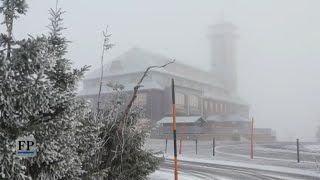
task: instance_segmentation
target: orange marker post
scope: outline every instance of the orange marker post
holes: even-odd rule
[[[176,134],[176,113],[175,96],[174,83],[174,79],[172,79],[172,102],[173,118],[173,132],[174,148],[174,174],[175,180],[178,180],[178,168],[177,155],[177,151]]]
[[[181,154],[182,150],[182,142],[184,134],[185,123],[184,126],[182,128],[182,133],[180,137],[180,143],[179,150],[179,154]]]

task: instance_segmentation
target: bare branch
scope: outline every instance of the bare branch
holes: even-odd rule
[[[103,31],[104,40],[102,49],[101,62],[101,68],[100,81],[98,97],[97,108],[97,115],[98,117],[100,112],[100,108],[101,100],[100,102],[101,96],[102,82],[103,78],[104,64],[104,55],[105,51],[106,51],[112,48],[114,45],[109,43],[109,39],[111,35],[109,34],[108,33],[108,25],[105,31]]]
[[[139,82],[135,85],[133,94],[130,101],[129,102],[124,112],[123,120],[125,120],[127,117],[133,104],[133,103],[135,100],[137,96],[138,91],[141,86],[141,82],[142,83],[144,79],[147,75],[150,69],[157,68],[163,68],[170,64],[174,63],[175,62],[175,58],[174,60],[167,63],[163,65],[159,66],[152,66],[148,67],[139,81]]]

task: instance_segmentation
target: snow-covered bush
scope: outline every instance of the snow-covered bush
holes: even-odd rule
[[[88,66],[79,69],[72,69],[70,60],[65,58],[68,42],[61,34],[63,29],[61,15],[64,13],[60,9],[50,10],[51,15],[49,29],[49,35],[45,35],[18,40],[13,37],[13,20],[26,13],[27,7],[25,0],[0,0],[0,12],[3,16],[4,21],[1,28],[0,41],[0,179],[19,180],[36,179],[47,180],[70,179],[95,179],[102,176],[108,179],[143,179],[157,168],[160,161],[150,152],[142,149],[146,136],[145,132],[139,123],[139,113],[126,108],[128,103],[120,90],[100,111],[91,111],[88,104],[84,101],[77,99],[76,94],[77,83],[82,77]],[[36,139],[38,151],[36,157],[23,158],[15,155],[15,141],[18,137],[31,135]]]
[[[118,87],[112,86],[117,91],[111,97],[110,101],[103,104],[103,108],[99,117],[99,121],[102,125],[100,137],[101,139],[101,148],[99,151],[99,157],[91,158],[99,162],[99,168],[105,172],[106,179],[130,179],[135,180],[144,179],[151,173],[155,171],[160,163],[160,159],[154,156],[154,153],[143,148],[146,139],[148,134],[148,129],[143,128],[145,124],[141,121],[141,112],[137,109],[132,109],[126,118],[124,118],[125,114],[125,110],[128,104],[128,98]]]

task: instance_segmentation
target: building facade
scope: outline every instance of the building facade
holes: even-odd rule
[[[237,77],[235,53],[235,26],[230,23],[223,22],[210,27],[210,32],[208,36],[211,46],[211,71],[206,71],[189,66],[179,62],[176,62],[163,68],[156,69],[151,69],[143,82],[138,94],[135,104],[143,107],[143,112],[146,118],[157,128],[153,134],[161,137],[166,136],[167,129],[157,122],[161,121],[164,118],[172,116],[171,83],[173,77],[175,81],[176,98],[177,116],[185,118],[199,116],[206,122],[201,131],[197,130],[197,135],[202,136],[207,135],[211,137],[213,135],[221,137],[220,139],[240,139],[240,137],[247,138],[250,131],[249,110],[249,105],[240,98],[237,93]],[[133,88],[142,76],[144,72],[149,66],[162,65],[172,60],[166,57],[138,48],[132,48],[106,65],[104,72],[103,83],[105,84],[110,82],[124,85],[124,91],[129,94],[133,92]],[[83,82],[83,89],[79,95],[94,102],[97,101],[98,88],[100,83],[100,69],[89,74]],[[102,95],[106,96],[113,91],[106,86],[102,86]],[[266,140],[272,140],[275,138],[273,133],[265,133]]]

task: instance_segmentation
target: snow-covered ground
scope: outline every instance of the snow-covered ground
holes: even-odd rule
[[[300,150],[306,152],[316,153],[320,153],[320,144],[301,144],[300,146]],[[295,145],[288,145],[283,147],[288,150],[292,150],[296,151],[297,146]]]
[[[152,180],[169,180],[174,179],[174,174],[173,170],[165,169],[159,169],[161,170],[157,171],[150,176],[148,177]],[[203,180],[204,178],[205,177],[201,177],[193,175],[189,173],[179,172],[179,179],[188,180]]]
[[[194,162],[198,162],[210,164],[215,164],[228,166],[241,167],[249,168],[251,169],[264,170],[276,172],[282,172],[296,174],[306,174],[314,176],[319,178],[320,180],[320,173],[308,170],[295,168],[290,168],[277,166],[261,164],[248,163],[242,162],[235,162],[223,160],[216,160],[213,158],[204,159],[200,159],[196,157],[191,157],[180,155],[179,160],[184,161]],[[169,156],[165,158],[172,159],[174,158],[171,155],[169,158]]]
[[[249,155],[250,151],[249,144],[245,143],[223,142],[216,142],[216,152],[215,156],[212,156],[212,142],[206,141],[198,141],[198,148],[196,151],[195,141],[183,141],[182,146],[182,154],[178,154],[178,159],[181,161],[187,161],[214,164],[252,168],[277,172],[282,172],[290,174],[294,173],[299,174],[312,175],[320,179],[320,170],[319,166],[320,158],[320,145],[310,144],[303,145],[304,151],[300,152],[301,162],[297,164],[296,155],[296,145],[294,148],[294,143],[290,144],[286,143],[264,144],[254,144],[254,159],[251,160]],[[165,152],[165,140],[161,139],[148,139],[145,148]],[[168,141],[167,153],[162,154],[168,159],[172,159],[173,155],[173,140]],[[177,144],[179,149],[179,140]]]
[[[312,144],[308,145],[304,145],[304,147],[308,150],[312,152],[316,152],[320,153],[320,144]]]

